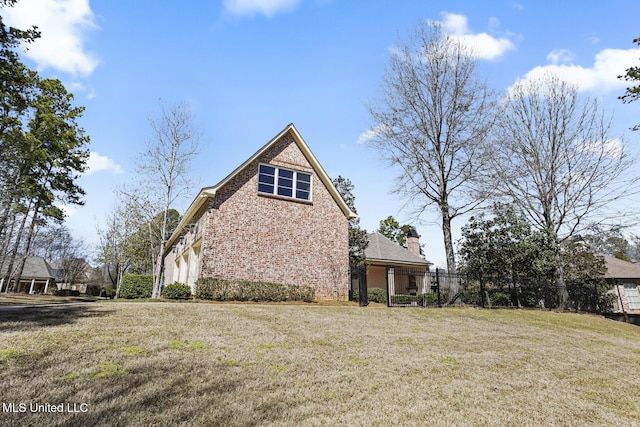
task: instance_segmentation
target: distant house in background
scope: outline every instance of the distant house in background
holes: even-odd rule
[[[348,220],[354,216],[311,151],[294,126],[290,124],[219,183],[202,189],[187,210],[173,235],[169,238],[165,255],[165,283],[176,281],[187,284],[194,290],[197,278],[210,277],[232,280],[263,281],[314,287],[318,298],[347,299],[349,285]]]
[[[412,228],[407,238],[407,248],[404,248],[378,232],[374,232],[367,235],[369,243],[365,251],[366,261],[366,277],[368,289],[378,288],[387,291],[389,295],[415,295],[430,292],[429,275],[429,266],[433,264],[420,256],[419,234]],[[359,288],[358,278],[354,277],[352,281],[352,291]]]
[[[82,293],[86,293],[88,285],[91,280],[92,267],[83,258],[66,258],[54,261],[50,263],[51,271],[56,280],[56,286],[58,290],[66,289],[71,290],[76,290]]]
[[[608,271],[605,274],[605,280],[614,287],[615,296],[614,311],[621,313],[640,313],[640,265],[635,264],[606,255],[597,255],[603,257]]]
[[[44,258],[35,256],[27,256],[18,288],[18,292],[38,293],[46,293],[49,289],[49,287],[55,285],[55,278],[51,266]],[[6,285],[4,277],[7,275],[8,262],[0,265],[0,289],[6,289]],[[19,257],[13,269],[15,273],[21,260]]]

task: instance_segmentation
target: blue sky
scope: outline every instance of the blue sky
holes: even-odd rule
[[[402,223],[415,223],[426,247],[426,257],[442,267],[446,264],[437,213],[428,211],[416,220],[393,193],[395,171],[386,166],[375,152],[362,143],[372,125],[366,107],[378,97],[382,77],[392,49],[412,32],[419,20],[440,21],[451,32],[473,45],[481,56],[480,70],[491,86],[504,92],[519,78],[527,78],[552,70],[574,81],[586,95],[599,97],[614,119],[614,136],[622,139],[636,154],[640,135],[627,129],[640,121],[640,103],[625,105],[616,99],[627,85],[615,78],[630,66],[640,64],[640,50],[631,41],[640,35],[637,23],[640,9],[639,1],[473,1],[239,0],[170,2],[161,0],[22,0],[12,9],[1,10],[6,22],[20,28],[38,24],[43,36],[22,56],[25,62],[44,76],[60,78],[87,110],[80,122],[91,138],[91,168],[80,180],[87,193],[85,207],[69,207],[67,224],[77,236],[94,245],[97,241],[95,229],[114,205],[113,188],[134,179],[133,163],[150,135],[148,118],[159,112],[159,101],[185,101],[194,111],[197,126],[202,133],[200,155],[193,166],[198,188],[215,184],[292,121],[331,177],[342,175],[355,183],[356,207],[363,227],[372,232],[381,220],[392,214]],[[458,219],[453,228],[458,229],[466,220]],[[191,198],[182,202],[181,211],[191,202]]]

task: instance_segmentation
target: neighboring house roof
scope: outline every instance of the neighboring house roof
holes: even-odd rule
[[[290,133],[294,141],[314,170],[342,211],[347,218],[353,218],[357,215],[351,211],[333,184],[331,180],[311,151],[293,124],[290,124],[280,132],[261,148],[243,163],[218,183],[212,186],[202,188],[185,213],[185,214],[172,235],[168,240],[166,247],[168,251],[181,234],[191,219],[208,199],[214,197],[219,189],[221,188],[270,148],[281,138],[286,134]]]
[[[89,274],[90,268],[91,270],[91,265],[85,260],[81,258],[67,258],[65,259],[60,259],[53,261],[49,263],[51,273],[56,280],[56,281],[60,281],[64,280],[65,267],[65,263],[67,263],[67,267],[71,267],[75,271],[79,271],[81,267],[82,273],[77,275],[77,279],[81,281],[87,281],[90,279]]]
[[[605,279],[640,279],[640,265],[625,261],[611,256],[599,254],[598,256],[604,258],[607,270],[605,274]]]
[[[42,280],[54,279],[49,265],[44,258],[35,256],[27,256],[21,278],[23,280],[37,279]],[[0,268],[3,275],[5,274],[9,263],[8,262],[3,262]],[[19,256],[14,264],[14,272],[19,266],[19,262],[21,262],[21,257]]]
[[[416,265],[427,266],[432,264],[432,263],[411,252],[397,244],[378,232],[374,232],[367,235],[369,243],[365,251],[365,257],[368,262],[378,263],[397,264]]]

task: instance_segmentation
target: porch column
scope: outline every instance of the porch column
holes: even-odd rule
[[[395,277],[394,268],[392,267],[388,267],[387,272],[388,293],[389,296],[395,295]]]
[[[46,284],[45,282],[44,294],[46,294],[48,289],[48,284],[49,286],[50,279],[47,279]]]
[[[1,278],[0,281],[0,292],[2,291],[4,283],[4,278]]]
[[[421,293],[425,293],[429,292],[430,288],[429,287],[429,276],[428,271],[424,271],[426,272],[423,272],[422,281],[422,289]]]
[[[33,294],[34,286],[35,282],[35,278],[33,279],[32,279],[30,287],[29,294]]]

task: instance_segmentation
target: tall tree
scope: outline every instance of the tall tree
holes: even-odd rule
[[[552,279],[554,263],[553,252],[549,250],[545,240],[545,235],[538,231],[532,230],[530,223],[512,206],[495,202],[489,215],[485,212],[472,216],[467,223],[461,230],[462,237],[459,242],[459,254],[468,273],[474,275],[481,273],[486,279],[490,278],[499,281],[516,282],[522,279]]]
[[[403,247],[407,248],[407,237],[410,231],[411,226],[406,224],[401,226],[393,216],[389,216],[385,219],[380,221],[378,231],[383,235]]]
[[[631,86],[626,89],[625,94],[619,97],[624,103],[629,103],[640,99],[640,66],[633,66],[626,69],[625,74],[617,77],[620,79],[638,83],[634,86]],[[635,131],[640,130],[640,124],[637,124],[631,129]],[[640,37],[633,40],[633,43],[640,45]]]
[[[152,132],[152,137],[147,141],[146,148],[138,164],[138,171],[143,188],[142,195],[157,196],[157,200],[151,201],[161,213],[160,232],[160,238],[156,254],[155,277],[153,290],[152,294],[153,298],[159,298],[163,281],[164,261],[164,253],[167,240],[170,236],[167,232],[172,206],[179,198],[184,197],[193,185],[191,177],[191,162],[198,153],[199,149],[199,134],[195,128],[191,111],[185,103],[175,103],[170,105],[161,104],[160,115],[149,119]]]
[[[75,182],[85,169],[89,155],[87,147],[89,140],[83,129],[78,126],[77,122],[85,108],[72,106],[73,95],[68,93],[60,81],[52,79],[43,79],[38,81],[37,87],[38,91],[33,103],[33,116],[29,122],[26,136],[32,147],[32,151],[28,153],[29,165],[29,174],[25,180],[25,198],[30,209],[30,224],[25,239],[23,250],[25,255],[30,254],[30,247],[37,228],[51,220],[61,222],[64,218],[64,213],[58,204],[65,204],[83,205],[84,190]],[[25,259],[24,257],[15,277],[16,287],[24,268]]]
[[[144,261],[148,255],[134,236],[145,227],[145,218],[138,204],[132,203],[130,199],[124,199],[118,203],[108,215],[106,219],[106,227],[97,226],[97,231],[99,242],[97,261],[102,263],[104,274],[116,291],[116,299],[119,295],[120,284],[124,275],[133,266]]]
[[[474,209],[485,199],[476,182],[485,163],[481,148],[491,124],[494,105],[492,93],[478,77],[476,55],[458,40],[445,33],[439,24],[422,24],[417,27],[414,37],[393,52],[383,82],[383,94],[380,104],[370,108],[370,114],[375,124],[371,132],[374,136],[369,143],[392,165],[401,169],[397,180],[398,190],[414,203],[420,213],[430,206],[435,206],[441,216],[448,271],[455,272],[456,266],[451,230],[451,223],[453,219]]]
[[[603,113],[595,100],[580,97],[576,87],[551,75],[536,81],[516,83],[506,98],[503,114],[496,123],[496,138],[491,145],[494,150],[489,157],[492,162],[490,171],[501,196],[519,209],[536,228],[544,233],[556,252],[557,262],[557,290],[561,308],[566,308],[568,298],[560,258],[560,243],[578,233],[593,221],[611,219],[605,209],[628,193],[634,187],[624,176],[630,170],[631,162],[621,141],[609,135],[610,121]]]
[[[349,220],[349,263],[351,271],[363,264],[365,260],[365,250],[368,244],[367,235],[367,231],[360,228],[360,220],[358,216]],[[355,197],[353,193],[354,186],[349,179],[339,176],[331,181],[334,185],[351,211],[357,214],[355,206]]]
[[[22,30],[5,26],[0,14],[0,150],[0,212],[0,258],[6,256],[7,250],[15,237],[15,228],[20,221],[20,213],[15,211],[14,201],[18,193],[22,178],[28,174],[25,164],[21,161],[25,153],[29,151],[25,149],[27,142],[24,135],[24,124],[27,119],[38,74],[28,69],[19,59],[18,49],[25,49],[27,45],[39,37],[39,33],[35,27],[28,30]],[[0,2],[0,7],[9,7],[14,5],[16,1],[4,0]]]

